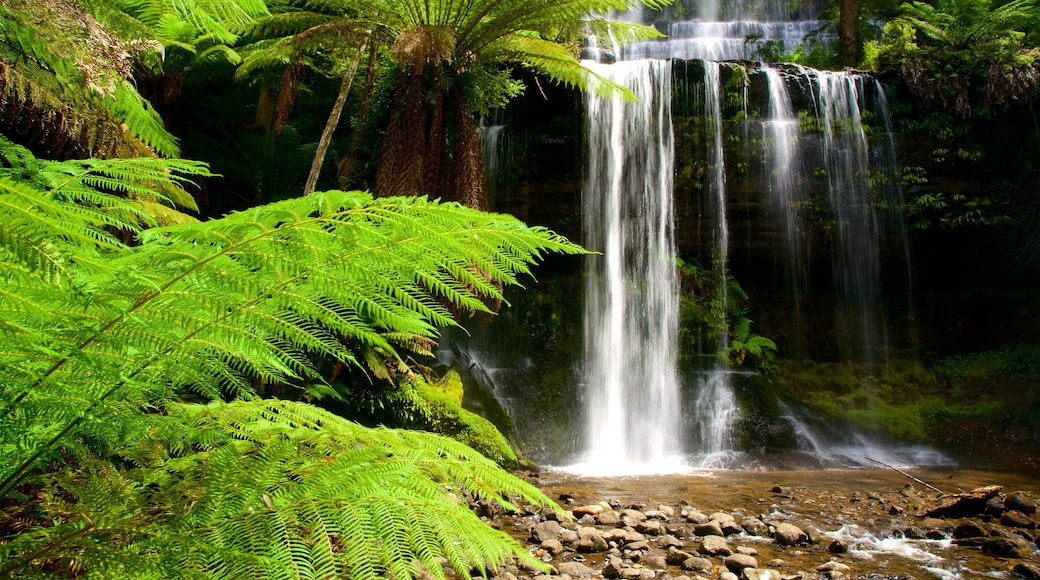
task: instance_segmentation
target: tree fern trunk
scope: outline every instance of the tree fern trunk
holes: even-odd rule
[[[332,136],[338,125],[353,79],[369,38],[370,33],[366,32],[351,62],[345,75],[335,102],[320,139],[317,148],[304,189],[303,194],[308,195],[314,191],[323,165],[325,156],[331,143]]]
[[[469,207],[486,211],[488,206],[485,169],[480,148],[479,135],[479,128],[471,112],[465,104],[462,94],[457,90],[454,97],[456,110],[456,137],[453,158],[452,183],[450,189],[454,199]]]

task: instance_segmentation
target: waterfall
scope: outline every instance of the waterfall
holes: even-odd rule
[[[585,316],[585,353],[588,426],[585,470],[619,473],[660,469],[675,470],[683,439],[676,360],[678,324],[678,285],[676,272],[673,215],[673,138],[671,122],[671,65],[669,61],[645,60],[606,65],[588,64],[599,74],[632,90],[639,101],[632,102],[586,94],[587,167],[582,197],[586,247],[602,254],[588,257]]]

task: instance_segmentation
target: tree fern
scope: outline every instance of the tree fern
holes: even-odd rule
[[[97,210],[111,193],[142,187],[114,167],[92,174],[103,162],[83,164],[81,174],[53,168],[32,173],[23,161],[23,173],[0,177],[0,249],[11,256],[44,256],[5,263],[0,301],[0,394],[0,495],[10,500],[0,512],[0,575],[94,574],[145,577],[363,577],[440,575],[443,557],[461,574],[497,567],[515,557],[534,564],[521,546],[479,521],[461,498],[469,494],[488,500],[550,503],[544,496],[461,444],[426,434],[365,429],[306,404],[254,400],[254,381],[315,380],[312,394],[329,394],[314,364],[324,356],[359,364],[355,354],[362,345],[399,362],[399,349],[425,349],[451,317],[448,307],[486,311],[482,297],[500,297],[499,283],[514,283],[544,251],[576,252],[580,249],[545,230],[527,227],[512,218],[417,198],[375,200],[360,192],[324,192],[203,222],[140,231],[140,243],[127,248],[105,234],[106,221]],[[237,402],[202,405],[174,401],[237,398]],[[62,267],[56,274],[42,265],[46,258]]]

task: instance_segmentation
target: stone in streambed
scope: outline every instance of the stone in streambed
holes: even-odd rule
[[[741,573],[741,580],[782,580],[782,576],[778,571],[769,569],[745,568]]]
[[[709,559],[701,557],[691,557],[681,563],[680,566],[681,570],[700,572],[711,572],[713,569],[713,564]]]
[[[687,521],[694,524],[700,524],[707,523],[710,518],[698,510],[692,508],[684,509],[681,513],[681,515]]]
[[[532,529],[532,538],[539,542],[552,539],[560,540],[563,529],[557,521],[546,521],[536,524]]]
[[[665,549],[674,548],[681,549],[684,547],[684,543],[673,535],[665,535],[658,539],[657,543],[659,548]]]
[[[985,540],[982,545],[982,550],[984,554],[1000,557],[1009,557],[1023,559],[1031,558],[1032,550],[1028,542],[1021,538],[1017,537],[992,537]]]
[[[704,554],[715,556],[727,556],[732,554],[732,551],[727,541],[723,538],[719,536],[708,536],[704,538],[699,551]]]
[[[758,536],[767,536],[769,532],[769,528],[768,525],[758,518],[754,517],[748,517],[743,519],[740,523],[742,527],[749,535]]]
[[[1019,511],[1028,515],[1034,514],[1037,510],[1037,505],[1035,501],[1021,492],[1013,492],[1004,499],[1004,504],[1006,509]]]
[[[551,538],[541,542],[540,547],[549,553],[554,556],[561,554],[564,550],[564,545],[557,539]]]
[[[694,535],[708,537],[708,536],[725,537],[722,529],[718,522],[714,521],[711,521],[700,524],[696,524],[694,527]]]
[[[597,534],[595,535],[587,536],[579,539],[576,545],[577,551],[581,553],[599,553],[608,551],[610,547],[606,540],[601,535]]]
[[[689,559],[695,557],[688,552],[682,550],[671,546],[666,553],[666,560],[668,564],[678,566],[682,565],[682,563]]]
[[[723,559],[723,562],[727,569],[738,573],[746,568],[758,568],[757,560],[751,556],[743,554],[734,554]]]
[[[658,570],[666,570],[669,564],[668,563],[665,556],[658,553],[651,553],[640,559],[639,563],[647,568]]]
[[[666,531],[662,522],[654,520],[646,520],[648,521],[638,522],[633,526],[636,531],[649,536],[657,536],[665,534]]]
[[[774,540],[777,544],[784,546],[792,546],[809,541],[809,537],[803,530],[792,524],[784,522],[775,525]]]
[[[592,569],[579,562],[561,562],[556,567],[560,575],[568,575],[574,577],[591,577],[596,574]]]
[[[589,505],[581,506],[572,509],[572,514],[576,517],[580,517],[584,515],[588,515],[595,516],[606,510],[602,505],[596,504]]]
[[[989,535],[985,528],[980,523],[973,520],[967,520],[957,525],[954,529],[952,535],[953,539],[979,538],[988,536]]]
[[[1017,510],[1008,510],[1001,516],[1000,521],[1001,524],[1008,527],[1026,529],[1032,529],[1036,527],[1036,524],[1029,516],[1022,512]]]
[[[621,518],[619,514],[612,510],[605,510],[598,513],[596,516],[597,521],[599,525],[615,527],[621,522]]]
[[[1040,567],[1027,563],[1021,562],[1012,567],[1012,573],[1021,578],[1027,580],[1040,580]]]
[[[607,561],[602,571],[602,573],[605,578],[613,579],[620,578],[625,567],[624,561],[615,556],[608,556]]]

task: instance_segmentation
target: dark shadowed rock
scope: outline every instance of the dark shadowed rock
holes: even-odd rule
[[[1010,537],[1008,538],[987,538],[982,547],[983,553],[999,557],[1008,557],[1024,559],[1029,558],[1032,554],[1032,550],[1028,542],[1021,538],[1017,537]]]
[[[1036,524],[1031,517],[1020,511],[1016,510],[1008,510],[1001,516],[1000,521],[1001,524],[1008,527],[1026,529],[1032,529],[1036,527]]]
[[[1012,573],[1018,577],[1027,580],[1040,580],[1040,566],[1029,563],[1021,562],[1015,565],[1012,570]]]
[[[1037,510],[1037,505],[1035,501],[1021,492],[1013,492],[1004,499],[1004,504],[1007,510],[1016,510],[1029,515],[1034,514]]]
[[[985,528],[980,523],[973,520],[967,520],[957,525],[953,530],[952,537],[955,539],[976,538],[985,537],[989,535]]]

